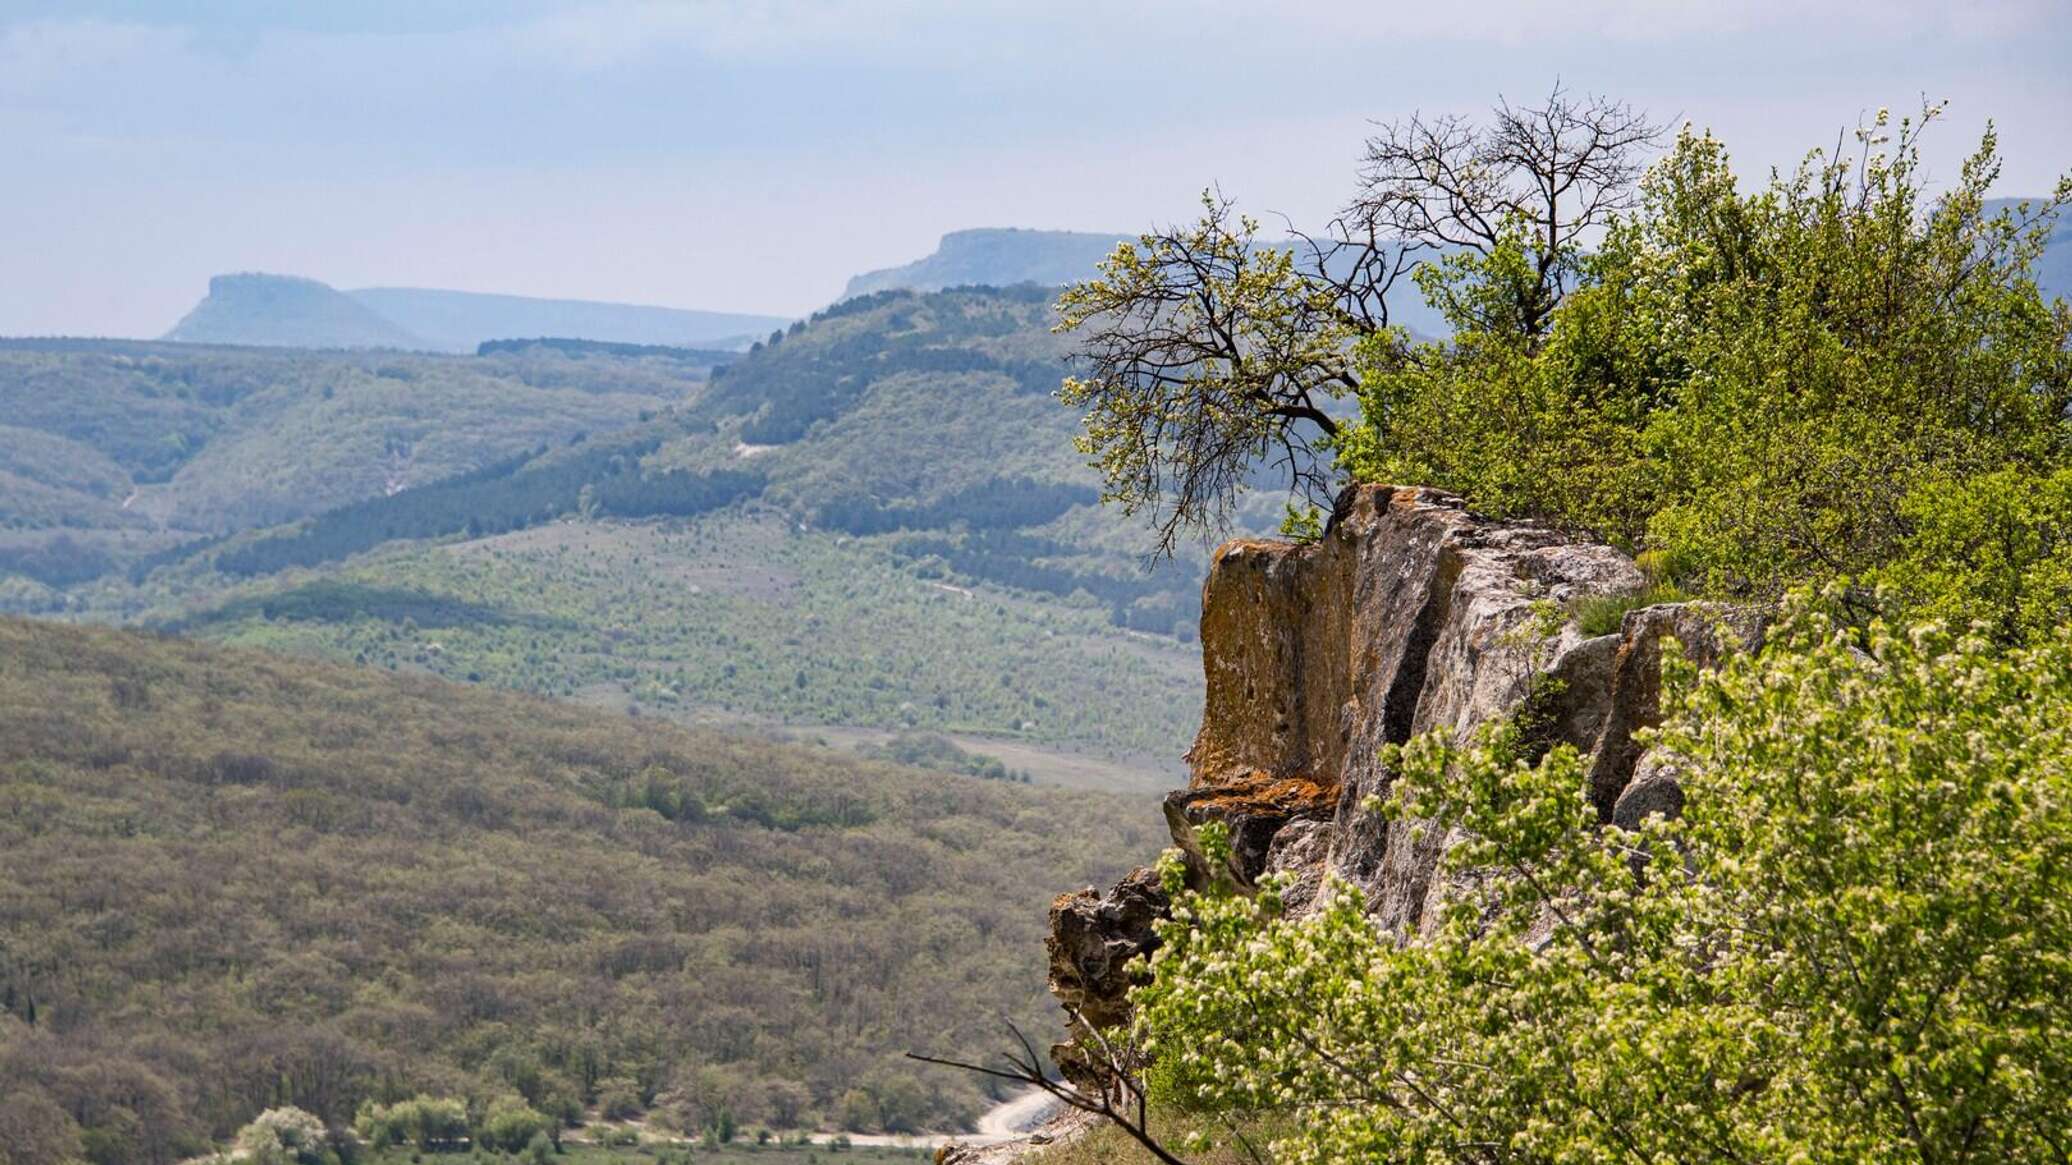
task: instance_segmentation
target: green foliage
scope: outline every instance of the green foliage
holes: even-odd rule
[[[908,732],[898,734],[882,745],[869,745],[858,748],[860,754],[879,758],[910,766],[964,774],[990,780],[1011,780],[1029,783],[1032,777],[1025,771],[1012,771],[997,757],[969,752],[950,740],[937,734]]]
[[[683,1092],[695,1128],[723,1104],[740,1124],[806,1125],[830,1118],[844,1089],[901,1075],[900,1050],[989,1039],[1002,1011],[1033,1027],[1050,1014],[1041,972],[1044,906],[1055,887],[1115,877],[1153,836],[1154,821],[1115,798],[971,780],[479,689],[139,634],[0,621],[0,1006],[0,1129],[21,1125],[102,1165],[162,1165],[204,1152],[264,1110],[292,1104],[338,1126],[366,1114],[365,1138],[437,1146],[453,1139],[452,1108],[412,1098],[453,1098],[463,1119],[515,1150],[528,1142],[506,1118],[575,1120],[619,1079],[644,1096]],[[976,1080],[927,1071],[918,1107],[885,1113],[951,1127],[988,1104]],[[627,799],[650,784],[705,811],[666,816]]]
[[[1167,1103],[1225,1111],[1269,1111],[1299,1118],[1274,1151],[1283,1162],[1490,1160],[1607,1160],[1892,1162],[2056,1159],[2072,1094],[2072,942],[2072,637],[2063,632],[2011,652],[1928,625],[1900,634],[1875,621],[1860,640],[1799,600],[1759,656],[1740,656],[1700,679],[1672,653],[1673,714],[1652,740],[1690,792],[1684,819],[1650,819],[1635,833],[1596,824],[1578,755],[1564,745],[1527,765],[1502,727],[1474,748],[1422,736],[1389,758],[1401,773],[1385,805],[1399,829],[1445,834],[1451,889],[1410,943],[1376,930],[1355,891],[1338,885],[1315,916],[1285,919],[1272,892],[1183,896],[1135,1001]]]
[[[704,385],[704,368],[663,358],[577,359],[546,351],[481,358],[378,353],[275,351],[123,342],[8,340],[0,345],[0,495],[0,529],[152,530],[159,525],[189,536],[293,520],[350,502],[430,483],[584,432],[629,425],[645,412],[688,398]]]
[[[1318,507],[1308,505],[1298,506],[1291,502],[1286,504],[1284,516],[1279,531],[1284,537],[1301,542],[1313,542],[1322,538],[1324,531],[1324,523]]]
[[[273,581],[227,590],[218,575],[160,577],[146,591],[165,591],[162,626],[213,639],[355,661],[673,715],[721,712],[766,723],[851,725],[984,735],[1127,760],[1151,771],[1182,751],[1194,725],[1198,663],[1177,641],[1117,636],[1112,608],[942,581],[914,560],[922,549],[956,549],[936,539],[898,534],[863,540],[792,530],[776,515],[722,513],[688,521],[559,523],[458,545],[399,546],[305,582]],[[1159,631],[1192,614],[1167,608]],[[207,598],[199,612],[182,601],[192,592]]]
[[[1603,635],[1618,631],[1627,613],[1650,606],[1684,601],[1687,597],[1681,589],[1671,583],[1655,583],[1638,593],[1623,595],[1587,595],[1574,602],[1572,610],[1580,631],[1586,636]]]
[[[421,1151],[433,1151],[456,1148],[468,1140],[470,1131],[466,1104],[460,1099],[420,1094],[412,1098],[388,1104],[365,1103],[360,1106],[354,1122],[356,1134],[377,1149],[400,1145],[412,1146]]]
[[[480,1124],[479,1140],[486,1145],[515,1153],[528,1148],[534,1141],[544,1139],[551,1141],[550,1133],[555,1126],[553,1121],[520,1098],[507,1096],[491,1102]]]
[[[1490,513],[1538,517],[1676,559],[1681,576],[1709,591],[1772,598],[1793,584],[1833,582],[1890,584],[1906,611],[1983,618],[2005,636],[2029,633],[2062,593],[2063,565],[2052,566],[2063,518],[2043,501],[1995,501],[1997,490],[2050,481],[2072,464],[2072,309],[2045,301],[2031,274],[2072,182],[2039,207],[1995,210],[1983,195],[1998,174],[1997,140],[1990,131],[1947,192],[1930,204],[1917,144],[1933,108],[1919,122],[1875,120],[1856,159],[1815,153],[1799,171],[1744,194],[1718,141],[1686,131],[1641,184],[1639,208],[1614,223],[1596,253],[1578,260],[1582,282],[1535,332],[1483,307],[1506,301],[1529,252],[1515,235],[1486,255],[1463,253],[1418,274],[1457,330],[1450,343],[1421,345],[1407,362],[1386,345],[1369,351],[1360,424],[1339,443],[1343,464],[1360,479],[1413,481],[1458,491]],[[1995,541],[1983,562],[1964,555]]]
[[[1956,480],[1928,478],[1913,487],[1900,504],[1900,514],[1911,530],[1892,561],[1870,572],[1870,580],[1894,592],[1905,607],[1960,626],[1979,621],[2004,642],[2047,636],[2063,625],[2072,606],[2072,465],[2045,474],[2011,468]]]

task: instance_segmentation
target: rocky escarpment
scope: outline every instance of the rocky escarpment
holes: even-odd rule
[[[1194,827],[1214,819],[1230,826],[1240,880],[1275,871],[1291,877],[1284,898],[1296,913],[1310,907],[1328,874],[1360,886],[1377,921],[1407,938],[1432,916],[1441,857],[1451,840],[1442,831],[1386,820],[1362,804],[1388,789],[1392,774],[1378,760],[1383,747],[1437,729],[1464,741],[1486,722],[1519,714],[1541,744],[1568,743],[1589,754],[1589,795],[1602,821],[1628,823],[1682,806],[1673,774],[1649,767],[1633,734],[1658,720],[1661,643],[1675,637],[1702,664],[1761,631],[1748,614],[1706,604],[1660,605],[1629,611],[1617,632],[1587,637],[1568,613],[1579,599],[1640,594],[1647,582],[1633,562],[1610,547],[1575,543],[1544,527],[1480,519],[1451,495],[1414,488],[1363,485],[1342,497],[1325,536],[1317,542],[1235,541],[1219,549],[1204,588],[1202,631],[1206,688],[1202,728],[1190,754],[1191,782],[1165,801],[1176,844],[1190,846]],[[1062,895],[1052,906],[1052,990],[1070,1011],[1098,1028],[1123,1019],[1127,960],[1151,948],[1153,921],[1169,907],[1153,876],[1140,869],[1113,888]],[[1061,1065],[1074,1072],[1069,1045],[1060,1045]]]

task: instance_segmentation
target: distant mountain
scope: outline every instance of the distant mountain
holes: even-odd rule
[[[967,285],[1009,286],[1027,282],[1056,287],[1091,276],[1096,264],[1120,242],[1135,240],[1133,235],[981,227],[944,234],[935,253],[906,265],[867,272],[850,279],[843,295],[845,299],[891,289],[930,291]]]
[[[349,296],[313,279],[260,273],[219,274],[210,280],[209,293],[164,338],[178,342],[328,349],[359,348],[424,349],[429,346],[424,339]]]
[[[313,279],[246,272],[212,278],[208,295],[164,337],[179,342],[327,349],[387,349],[470,352],[489,340],[547,336],[630,344],[737,349],[790,322],[781,317],[575,300],[556,300],[433,289],[381,288],[341,291]]]
[[[892,289],[932,291],[961,286],[1008,287],[1025,283],[1057,287],[1094,277],[1097,265],[1121,242],[1138,240],[1132,235],[996,228],[956,231],[943,236],[935,253],[906,265],[867,272],[850,279],[844,293],[844,300]],[[1447,332],[1443,319],[1425,303],[1417,288],[1406,278],[1388,298],[1393,319],[1421,338],[1434,338]],[[1300,246],[1292,240],[1280,246]]]
[[[781,317],[578,300],[546,299],[445,290],[377,287],[345,292],[354,300],[426,339],[437,350],[474,351],[481,342],[497,339],[545,336],[646,345],[713,348],[742,348],[791,322]]]

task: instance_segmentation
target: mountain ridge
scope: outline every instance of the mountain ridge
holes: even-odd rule
[[[259,272],[240,272],[211,277],[208,294],[163,336],[168,341],[323,349],[421,349],[428,346],[422,337],[322,282],[302,277]]]
[[[908,263],[864,272],[850,278],[841,297],[845,300],[886,290],[936,291],[963,285],[1009,286],[1025,282],[1055,287],[1092,276],[1096,264],[1119,243],[1137,239],[1135,234],[996,227],[964,229],[943,234],[934,252]]]
[[[171,342],[322,349],[380,349],[470,353],[486,341],[537,336],[649,345],[737,349],[790,322],[787,317],[575,299],[547,298],[429,288],[382,286],[344,290],[305,276],[242,271],[211,277],[208,294],[162,337]]]

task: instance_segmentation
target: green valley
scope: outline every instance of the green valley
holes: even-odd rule
[[[193,350],[179,376],[271,378],[264,409],[238,395],[214,413],[162,387],[182,346],[147,346],[155,379],[140,387],[121,353],[30,351],[18,357],[98,389],[109,417],[141,400],[191,410],[202,451],[173,463],[166,486],[132,486],[142,453],[112,425],[35,434],[13,457],[84,499],[139,489],[127,511],[105,502],[137,548],[40,581],[18,579],[7,605],[20,612],[142,624],[220,640],[446,676],[691,722],[825,733],[860,746],[906,730],[948,733],[982,755],[1006,748],[1040,781],[1150,789],[1170,783],[1194,726],[1199,549],[1151,568],[1140,528],[1099,505],[1098,481],[1069,445],[1076,418],[1051,397],[1067,368],[1046,290],[965,288],[947,292],[888,291],[845,302],[760,343],[742,357],[560,340],[487,344],[479,358]],[[377,432],[420,466],[437,450],[447,477],[361,482],[335,469]],[[590,431],[545,428],[537,406],[573,392],[621,419]],[[261,516],[262,500],[321,474],[327,503]],[[405,440],[395,404],[406,399],[449,434]],[[42,445],[98,439],[116,465],[59,457]],[[496,459],[488,453],[544,434],[556,438]],[[190,533],[150,520],[141,511],[178,514]],[[400,453],[372,463],[395,475]]]

